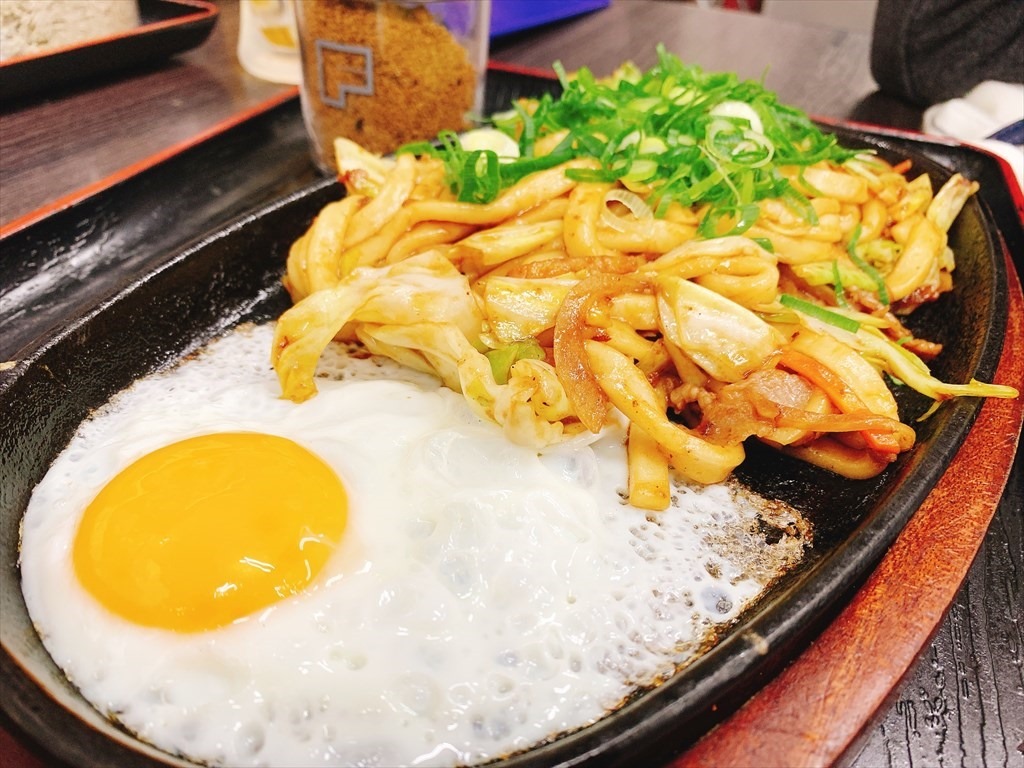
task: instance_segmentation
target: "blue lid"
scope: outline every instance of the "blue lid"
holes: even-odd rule
[[[610,0],[560,0],[556,2],[549,0],[492,0],[490,35],[492,38],[524,30],[606,7],[610,4]]]

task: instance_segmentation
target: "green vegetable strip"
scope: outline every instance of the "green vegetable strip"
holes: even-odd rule
[[[784,306],[852,333],[856,333],[860,328],[860,323],[850,318],[789,294],[780,294],[779,302]]]
[[[709,203],[708,232],[719,222],[732,224],[729,234],[742,234],[752,223],[751,206],[766,198],[781,198],[811,221],[814,213],[806,198],[777,171],[781,165],[806,166],[825,159],[840,164],[861,152],[840,147],[835,136],[822,132],[804,112],[779,104],[776,95],[757,81],[742,81],[732,73],[710,73],[684,62],[658,45],[658,63],[646,73],[627,63],[607,80],[598,80],[584,67],[571,78],[557,61],[553,68],[564,89],[559,99],[546,95],[535,101],[530,112],[520,104],[494,121],[497,128],[519,139],[520,160],[492,163],[463,150],[449,135],[434,145],[414,144],[399,150],[430,154],[445,161],[447,181],[460,201],[487,202],[528,173],[545,166],[534,150],[538,141],[565,130],[568,134],[554,153],[558,162],[577,157],[593,158],[601,164],[598,171],[573,170],[573,179],[643,183],[650,191],[649,202],[656,215],[662,215],[673,200],[685,206]],[[722,102],[741,102],[755,112],[763,129],[759,133],[747,118],[711,113]],[[470,174],[482,169],[489,177],[481,183],[471,181]]]
[[[831,266],[833,283],[833,287],[837,305],[841,307],[848,307],[845,297],[845,291],[840,272],[838,260],[833,260]]]
[[[531,338],[520,342],[514,342],[501,348],[489,350],[485,354],[489,361],[494,378],[497,383],[503,385],[507,383],[512,366],[521,359],[545,359],[545,353],[536,340]]]
[[[879,299],[883,304],[888,305],[891,303],[885,282],[883,278],[877,270],[857,253],[856,249],[861,233],[861,225],[858,223],[855,227],[851,236],[847,249],[849,255],[854,264],[872,279],[876,286]]]

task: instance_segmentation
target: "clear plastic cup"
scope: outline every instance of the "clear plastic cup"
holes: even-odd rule
[[[295,4],[302,63],[302,108],[316,163],[326,172],[335,173],[334,142],[337,137],[347,138],[374,152],[386,155],[408,142],[433,139],[440,131],[469,129],[482,110],[489,36],[490,0],[304,0]]]

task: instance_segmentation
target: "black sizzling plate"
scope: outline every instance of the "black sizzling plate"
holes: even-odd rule
[[[200,45],[210,35],[219,15],[219,10],[210,0],[139,0],[140,25],[126,33],[84,41],[78,44],[11,59],[0,63],[0,99],[5,100],[44,93],[94,77],[151,63]]]
[[[69,686],[47,656],[30,625],[20,591],[17,566],[18,524],[31,490],[89,412],[134,379],[172,361],[242,320],[275,318],[289,303],[279,284],[287,249],[326,202],[339,196],[340,188],[329,178],[308,183],[228,225],[217,225],[240,201],[197,217],[183,211],[195,201],[174,196],[152,179],[188,167],[210,175],[243,173],[240,155],[260,152],[275,133],[284,137],[283,145],[307,157],[289,144],[302,124],[293,101],[122,185],[0,241],[4,262],[14,268],[0,279],[0,317],[17,317],[16,345],[0,337],[0,358],[16,362],[0,374],[0,453],[3,469],[0,491],[0,641],[0,703],[7,720],[59,760],[72,764],[153,765],[159,754],[103,721]],[[731,711],[795,656],[840,608],[875,565],[944,470],[972,423],[980,403],[966,398],[948,404],[918,428],[918,446],[877,479],[853,483],[753,446],[739,476],[754,489],[797,505],[815,525],[815,545],[801,569],[785,578],[710,652],[657,689],[645,693],[599,723],[506,762],[511,766],[655,764],[671,757]],[[986,155],[909,138],[835,126],[844,143],[874,148],[889,159],[909,157],[941,183],[953,169],[966,171],[984,184],[981,198],[970,201],[950,234],[957,255],[956,290],[914,316],[913,328],[947,346],[932,367],[937,376],[947,380],[990,379],[999,357],[1007,305],[1003,236],[1020,246],[1019,222],[1010,230],[1016,218],[998,164]],[[167,231],[161,220],[176,216],[177,232],[213,232],[190,244],[169,248],[166,236],[145,259],[144,249],[123,263],[96,245],[128,227],[137,242]],[[81,285],[66,295],[39,276],[82,253],[101,262],[94,293]],[[899,393],[904,419],[912,419],[927,407],[921,398]],[[44,248],[57,249],[63,260],[44,266],[27,264]],[[114,221],[82,236],[81,226],[97,211]],[[147,195],[168,207],[157,215],[147,205]],[[266,192],[250,184],[251,200],[265,200]],[[41,307],[41,322],[34,323],[33,300]],[[75,318],[66,324],[59,318],[63,309]],[[39,290],[18,293],[27,282]],[[267,134],[267,120],[279,127]]]

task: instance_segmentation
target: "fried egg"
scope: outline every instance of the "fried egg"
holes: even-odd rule
[[[335,344],[319,363],[319,395],[301,405],[282,399],[268,359],[273,326],[241,326],[172,368],[140,379],[85,421],[32,495],[22,526],[21,565],[24,599],[47,651],[89,702],[138,737],[172,754],[215,765],[458,765],[496,759],[596,721],[639,688],[654,683],[694,657],[714,630],[734,619],[803,554],[805,526],[794,510],[778,511],[772,536],[765,537],[764,508],[729,486],[674,486],[671,508],[648,514],[623,502],[626,480],[624,430],[616,426],[539,452],[509,443],[498,428],[473,416],[463,397],[425,375]]]

